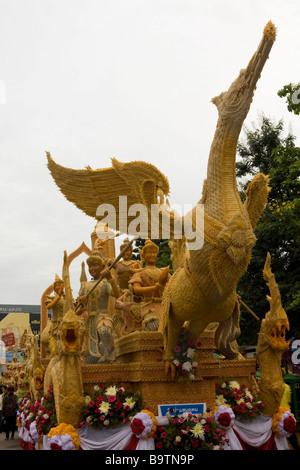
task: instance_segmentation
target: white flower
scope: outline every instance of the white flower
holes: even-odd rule
[[[229,387],[232,389],[240,389],[240,384],[236,381],[230,381],[229,383]]]
[[[252,400],[253,398],[253,396],[249,390],[247,389],[245,393],[246,396]]]
[[[128,397],[123,404],[124,407],[128,406],[131,410],[134,406],[135,404],[135,400],[134,402],[133,397]]]
[[[109,424],[109,420],[105,420],[103,423],[104,426],[108,426]]]
[[[192,365],[191,362],[187,361],[188,362],[183,363],[182,368],[183,369],[187,371],[190,371],[192,369]]]
[[[195,368],[198,366],[198,362],[193,362],[192,367]]]
[[[187,353],[186,353],[188,358],[192,359],[195,353],[195,350],[191,348],[188,348]]]
[[[216,397],[216,401],[217,405],[222,405],[226,403],[226,400],[223,395],[219,395]]]
[[[88,395],[86,395],[85,400],[85,404],[88,405],[91,400],[91,397]]]
[[[246,405],[247,408],[252,409],[253,407],[251,403],[249,402],[247,402]]]
[[[86,419],[86,422],[89,423],[92,421],[92,416],[88,416]]]
[[[173,359],[173,364],[176,366],[180,365],[179,364],[179,362],[176,358],[174,361]]]
[[[43,419],[47,420],[48,418],[49,420],[49,416],[46,412],[43,416]]]
[[[95,385],[94,388],[95,393],[96,392],[100,390],[99,386]]]
[[[226,388],[226,383],[224,382],[221,386],[222,388]]]
[[[197,423],[191,430],[191,432],[194,436],[196,438],[204,439],[204,433],[203,426],[199,423]]]
[[[110,404],[107,402],[102,402],[99,408],[101,412],[105,415],[107,415],[108,412],[110,408]]]
[[[219,450],[220,448],[220,446],[216,445],[213,447],[213,450]]]
[[[117,393],[117,387],[115,386],[111,386],[107,388],[105,392],[105,395],[109,396],[110,395],[116,395]]]
[[[33,418],[34,414],[32,413],[31,412],[28,416],[28,418],[29,420]]]
[[[181,442],[181,437],[180,436],[176,436],[175,441],[176,442]]]

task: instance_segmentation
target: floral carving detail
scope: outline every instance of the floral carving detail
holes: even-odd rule
[[[256,239],[253,233],[249,228],[245,218],[240,214],[236,214],[231,220],[229,224],[226,228],[222,230],[218,236],[219,242],[220,247],[224,249],[232,261],[236,264],[243,259],[248,251],[255,245]]]

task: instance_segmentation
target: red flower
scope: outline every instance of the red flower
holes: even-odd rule
[[[133,432],[135,434],[138,436],[144,431],[145,427],[141,419],[134,418],[130,425]]]
[[[295,432],[296,428],[296,423],[295,419],[291,416],[290,416],[284,420],[284,429],[287,433],[292,434]]]
[[[157,448],[160,449],[164,446],[163,445],[162,442],[157,442],[156,445]]]
[[[218,418],[218,422],[219,422],[221,426],[226,427],[230,426],[231,419],[229,414],[228,412],[224,412],[220,414]]]
[[[195,439],[193,442],[192,440],[192,445],[194,448],[198,447],[198,443]]]
[[[59,445],[55,443],[51,443],[50,447],[52,451],[53,450],[62,450],[61,446],[59,446]]]

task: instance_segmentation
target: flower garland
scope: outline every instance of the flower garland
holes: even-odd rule
[[[151,438],[154,434],[157,428],[157,421],[153,413],[147,410],[143,410],[136,414],[132,420],[130,425],[133,433],[140,439],[147,439]]]
[[[276,437],[284,437],[286,438],[290,436],[295,432],[296,428],[296,421],[294,417],[289,408],[285,407],[279,407],[278,411],[273,415],[272,427],[272,431]]]
[[[102,384],[94,387],[94,396],[92,399],[88,394],[85,398],[85,404],[83,408],[83,415],[79,426],[81,427],[85,424],[91,425],[93,427],[98,428],[118,425],[122,423],[127,423],[129,419],[133,417],[138,412],[142,410],[142,400],[140,392],[133,392],[129,385],[118,384],[115,382],[111,385]]]
[[[229,444],[225,431],[220,428],[215,420],[207,413],[199,415],[194,415],[187,412],[179,416],[178,410],[176,415],[172,417],[168,413],[169,426],[163,427],[158,427],[154,437],[157,451],[166,449],[173,450],[191,450],[195,451],[200,450],[220,450],[224,449],[224,446]]]
[[[191,381],[195,378],[194,374],[198,364],[194,359],[196,351],[196,349],[200,349],[202,345],[200,341],[196,343],[188,338],[188,333],[187,329],[183,327],[180,332],[179,343],[178,345],[174,347],[174,358],[173,363],[177,369],[180,373],[181,377],[189,378]]]
[[[78,434],[76,430],[72,425],[63,423],[51,429],[48,435],[50,447],[51,450],[79,450],[80,446],[80,439]]]
[[[258,417],[265,405],[253,395],[252,390],[248,388],[244,385],[240,385],[237,381],[233,380],[225,380],[220,384],[216,382],[216,402],[217,406],[224,405],[226,404],[230,406],[234,413],[236,417],[241,418],[248,419],[252,419]]]

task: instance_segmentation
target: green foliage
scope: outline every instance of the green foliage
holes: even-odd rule
[[[246,131],[246,143],[238,145],[238,151],[241,159],[237,164],[237,175],[241,178],[240,185],[243,194],[247,185],[249,176],[261,172],[270,175],[270,191],[267,205],[255,229],[257,241],[252,251],[252,258],[247,271],[241,279],[238,285],[238,292],[244,302],[262,319],[270,308],[265,296],[269,293],[262,274],[267,252],[271,254],[271,266],[280,290],[282,299],[282,304],[289,318],[291,329],[290,335],[296,337],[300,335],[300,331],[298,318],[300,305],[300,278],[299,273],[300,243],[300,148],[294,146],[295,136],[290,135],[283,137],[283,124],[281,120],[277,125],[263,116],[260,126],[251,131]],[[241,325],[242,334],[239,340],[239,344],[256,344],[260,323],[253,318],[242,308]]]
[[[300,83],[296,84],[289,83],[291,84],[286,85],[280,90],[277,93],[279,97],[286,98],[287,107],[288,111],[292,112],[297,115],[299,115],[300,113]]]

